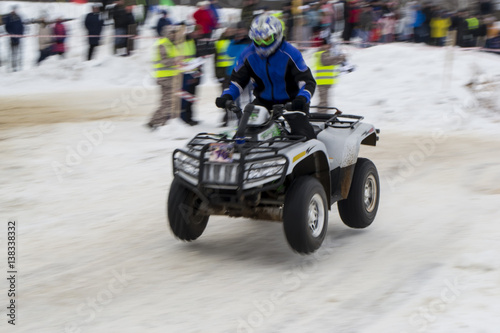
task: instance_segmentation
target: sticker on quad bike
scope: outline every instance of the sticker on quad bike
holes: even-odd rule
[[[218,162],[231,163],[233,160],[234,147],[233,144],[223,143],[211,143],[209,149],[209,162]]]
[[[276,124],[273,124],[270,128],[263,132],[259,134],[258,135],[258,140],[266,140],[271,138],[280,136],[281,134],[281,132],[279,128]]]

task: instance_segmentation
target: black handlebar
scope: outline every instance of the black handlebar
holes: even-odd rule
[[[236,114],[240,114],[241,112],[241,108],[235,104],[236,103],[232,100],[227,100],[225,105],[225,109],[229,111],[231,111]]]
[[[273,114],[273,118],[278,118],[283,115],[283,111],[292,111],[292,103],[290,102],[285,103],[287,104],[277,104],[273,105],[273,110],[272,108]]]
[[[237,131],[234,136],[233,139],[241,138],[245,137],[244,136],[248,121],[254,109],[255,105],[251,104],[247,104],[243,112],[243,114],[240,120],[239,125]]]

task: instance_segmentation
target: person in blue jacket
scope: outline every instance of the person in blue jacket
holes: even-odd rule
[[[252,80],[254,88],[253,94],[255,98],[252,104],[263,106],[271,110],[274,104],[283,104],[291,102],[293,111],[285,117],[290,126],[292,135],[302,135],[309,139],[315,138],[314,131],[306,116],[309,112],[309,104],[316,87],[316,83],[311,71],[305,62],[300,51],[284,40],[281,21],[277,17],[266,15],[261,15],[254,19],[250,27],[249,36],[253,43],[244,50],[237,60],[236,65],[232,72],[229,87],[223,91],[222,96],[216,99],[216,107],[225,108],[227,100],[236,100],[250,81]]]
[[[218,24],[220,19],[218,11],[221,9],[220,5],[219,5],[217,0],[209,0],[210,6],[209,4],[208,9],[212,14],[215,20],[216,24]]]
[[[414,27],[414,39],[416,43],[420,43],[426,41],[429,35],[429,31],[426,29],[426,25],[424,24],[426,20],[426,17],[420,5],[416,5],[414,6],[415,12],[415,20],[413,25]]]
[[[241,21],[237,23],[235,33],[228,47],[226,52],[229,57],[236,59],[240,56],[247,47],[252,44],[252,40],[248,36],[248,30],[245,26],[244,22]],[[245,87],[243,87],[243,91],[240,93],[240,97],[235,100],[236,104],[240,107],[242,102],[245,103],[245,101],[252,101],[252,92],[253,88],[251,82]],[[238,117],[230,111],[225,110],[225,112],[222,125],[223,127],[228,126],[228,122]],[[236,65],[236,61],[234,61],[233,64],[226,69],[227,79],[224,88],[229,84],[229,79],[231,76],[233,70]]]
[[[168,18],[168,12],[165,10],[161,10],[161,17],[158,21],[156,27],[157,35],[159,36],[163,36],[163,28],[168,25],[172,25],[172,21]]]

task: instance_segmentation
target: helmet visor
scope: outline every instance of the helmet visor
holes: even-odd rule
[[[263,45],[268,46],[273,43],[275,39],[274,38],[274,34],[271,35],[265,38],[256,38],[253,40],[255,44],[259,46]]]

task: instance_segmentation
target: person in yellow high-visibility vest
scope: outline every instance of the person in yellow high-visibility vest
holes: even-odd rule
[[[283,32],[283,34],[286,38],[287,36],[286,26],[285,23],[283,19],[283,14],[280,10],[279,12],[274,12],[276,13],[270,14],[270,15],[275,17],[279,19],[281,23]]]
[[[216,51],[214,59],[215,65],[215,74],[218,80],[221,84],[222,90],[228,87],[229,81],[229,74],[227,74],[227,69],[233,66],[235,62],[235,58],[228,55],[227,52],[229,45],[234,34],[234,28],[228,27],[222,34],[219,39],[220,40],[215,41],[215,51]]]
[[[181,72],[179,69],[183,59],[183,52],[180,48],[183,38],[183,32],[180,26],[172,25],[164,26],[163,35],[165,37],[159,39],[154,45],[153,58],[153,71],[152,75],[156,78],[158,84],[161,88],[161,101],[160,106],[153,115],[147,126],[153,130],[161,126],[165,125],[168,120],[174,118],[178,117],[178,113],[179,107],[175,107],[179,99],[175,97],[175,93],[180,87],[180,82],[179,80]]]
[[[339,73],[338,69],[340,64],[346,59],[344,55],[333,54],[330,45],[323,40],[323,44],[320,46],[319,51],[315,52],[313,58],[314,63],[313,67],[317,86],[317,90],[319,97],[319,102],[317,105],[321,107],[329,107],[328,98],[330,93],[330,89],[337,81],[337,77]],[[325,112],[328,110],[319,108],[317,112]]]
[[[430,21],[430,30],[431,44],[437,46],[444,46],[446,42],[446,38],[448,34],[449,27],[451,26],[451,20],[445,12],[440,13],[436,13],[434,17]]]
[[[465,41],[464,46],[467,47],[475,47],[477,44],[477,35],[479,27],[479,20],[471,13],[469,13],[469,14],[465,20],[466,30],[463,37]]]

